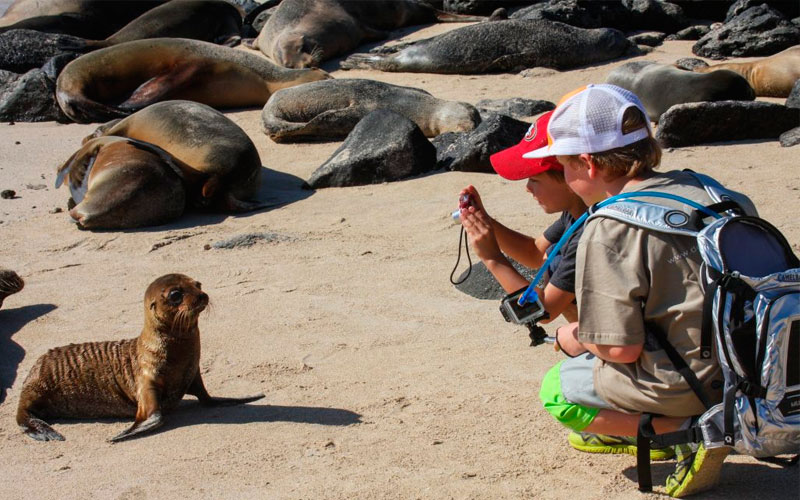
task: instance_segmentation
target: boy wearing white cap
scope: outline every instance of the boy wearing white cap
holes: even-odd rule
[[[591,452],[636,454],[635,437],[642,412],[663,415],[653,420],[656,432],[669,432],[689,424],[689,418],[706,410],[651,334],[659,329],[691,368],[714,403],[721,401],[722,377],[716,359],[700,359],[700,340],[703,294],[699,281],[700,256],[694,238],[657,232],[605,217],[593,217],[587,222],[578,245],[575,288],[579,320],[556,330],[556,338],[564,353],[571,357],[550,370],[543,381],[540,396],[547,410],[572,431],[568,440],[574,448]],[[611,84],[585,86],[563,97],[548,125],[548,146],[524,155],[530,159],[554,154],[563,166],[566,183],[590,206],[620,192],[657,191],[679,195],[708,206],[714,202],[690,173],[675,171],[658,174],[652,170],[660,163],[661,151],[652,134],[649,118],[636,95]],[[714,486],[728,448],[707,450],[700,446],[675,446],[678,462],[675,472],[667,478],[667,492],[674,497],[685,496]],[[669,459],[672,449],[653,450],[652,459]],[[679,202],[659,202],[689,211]]]
[[[538,118],[518,144],[492,155],[490,161],[496,173],[509,180],[527,179],[526,189],[537,201],[546,213],[561,213],[561,217],[538,237],[534,238],[510,229],[488,215],[476,187],[469,186],[460,191],[460,196],[469,195],[472,206],[461,210],[460,220],[476,253],[508,294],[528,286],[528,282],[511,264],[504,253],[530,268],[539,268],[542,264],[547,250],[586,209],[584,203],[565,183],[562,165],[552,156],[534,159],[524,159],[522,155],[547,144],[546,128],[553,112],[548,112]],[[539,322],[545,323],[563,314],[568,321],[576,321],[577,311],[574,301],[575,258],[579,236],[576,232],[561,254],[560,260],[551,266],[550,274],[544,289],[537,289],[542,304],[550,317]]]

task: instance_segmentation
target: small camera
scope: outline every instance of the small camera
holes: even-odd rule
[[[519,305],[519,298],[528,288],[527,286],[507,295],[501,300],[500,311],[506,321],[519,324],[535,323],[538,319],[546,318],[548,314],[538,297],[535,301],[528,302],[524,305]]]
[[[472,199],[469,194],[464,194],[459,197],[459,204],[458,209],[454,211],[451,215],[454,220],[459,221],[460,219],[460,214],[461,210],[465,209],[473,205]]]

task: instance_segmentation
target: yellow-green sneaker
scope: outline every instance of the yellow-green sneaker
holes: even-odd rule
[[[620,454],[628,454],[633,456],[637,455],[636,437],[621,437],[579,432],[570,432],[568,439],[569,444],[574,448],[580,451],[591,453]],[[651,448],[650,453],[650,459],[654,461],[667,460],[675,457],[675,452],[673,447],[667,447],[665,448]]]
[[[667,493],[672,497],[680,498],[707,490],[714,487],[718,481],[722,465],[731,449],[726,447],[707,449],[700,443],[693,445],[679,445],[675,447],[677,463],[675,471],[668,476],[665,484]]]

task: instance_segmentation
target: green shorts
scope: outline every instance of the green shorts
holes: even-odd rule
[[[593,368],[597,357],[590,354],[585,354],[580,356],[561,361],[548,371],[541,384],[540,397],[545,409],[558,421],[568,428],[575,431],[581,431],[590,425],[601,409],[613,409],[610,405],[598,395],[594,389],[593,376]]]

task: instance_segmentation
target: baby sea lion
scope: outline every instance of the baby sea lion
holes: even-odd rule
[[[197,397],[201,404],[208,406],[234,405],[262,399],[263,394],[240,398],[212,398],[206,390],[199,370],[200,348],[198,316],[207,306],[210,297],[201,290],[201,283],[181,274],[167,274],[157,279],[147,288],[144,298],[144,326],[139,337],[127,340],[73,344],[50,350],[36,361],[23,385],[17,415],[17,422],[27,436],[40,441],[64,440],[63,436],[46,423],[42,418],[79,418],[136,417],[133,425],[110,440],[118,441],[153,430],[163,424],[162,414],[176,407],[186,393]]]
[[[200,208],[211,207],[225,211],[238,212],[260,208],[265,205],[253,201],[260,186],[262,164],[256,147],[247,134],[229,118],[209,106],[191,101],[173,100],[153,104],[123,119],[112,121],[101,126],[83,142],[102,136],[114,136],[125,137],[154,145],[168,153],[176,166],[182,171],[192,205]]]
[[[332,78],[320,69],[286,69],[271,63],[263,57],[243,51],[202,41],[177,38],[154,38],[127,42],[85,54],[71,62],[63,70],[56,81],[56,99],[69,118],[82,123],[108,120],[123,117],[156,102],[174,99],[184,99],[204,103],[216,108],[252,107],[263,106],[271,94],[279,89],[303,83]]]
[[[360,120],[372,111],[380,108],[394,111],[408,118],[419,126],[426,137],[433,137],[446,132],[467,132],[473,130],[480,122],[480,116],[477,110],[470,104],[436,98],[424,90],[365,79],[337,79],[315,82],[281,90],[275,93],[263,108],[262,117],[265,132],[276,142],[290,142],[314,140],[333,140],[345,138]]]
[[[24,280],[17,275],[14,271],[6,269],[0,269],[0,306],[1,308],[5,298],[22,290],[24,286]]]
[[[520,19],[511,19],[465,26],[406,46],[395,53],[385,54],[353,54],[339,64],[342,69],[371,69],[389,72],[416,72],[446,74],[471,74],[518,71],[537,66],[563,70],[614,59],[639,50],[620,31],[608,28],[584,29],[553,21]]]
[[[709,66],[693,68],[696,73],[708,73],[720,70],[730,70],[743,76],[755,91],[756,96],[773,97],[788,97],[794,84],[800,77],[800,45],[796,45],[771,56],[749,62],[716,64]]]
[[[606,81],[635,93],[641,100],[648,114],[653,121],[658,122],[662,114],[674,105],[692,102],[736,100],[751,101],[755,99],[755,93],[745,78],[731,71],[719,71],[706,74],[683,70],[671,65],[666,65],[645,61],[637,61],[624,64],[614,69],[608,76]]]
[[[70,210],[70,215],[83,229],[122,229],[163,224],[181,216],[185,207],[185,193],[182,181],[182,174],[170,155],[156,146],[143,142],[121,137],[103,137],[88,141],[59,168],[56,181],[56,189],[67,179],[74,205]]]
[[[294,68],[317,67],[324,61],[349,52],[365,41],[387,39],[390,30],[405,26],[441,22],[461,22],[482,21],[486,18],[447,13],[435,9],[420,0],[283,0],[263,28],[251,47],[260,50],[279,65]]]

